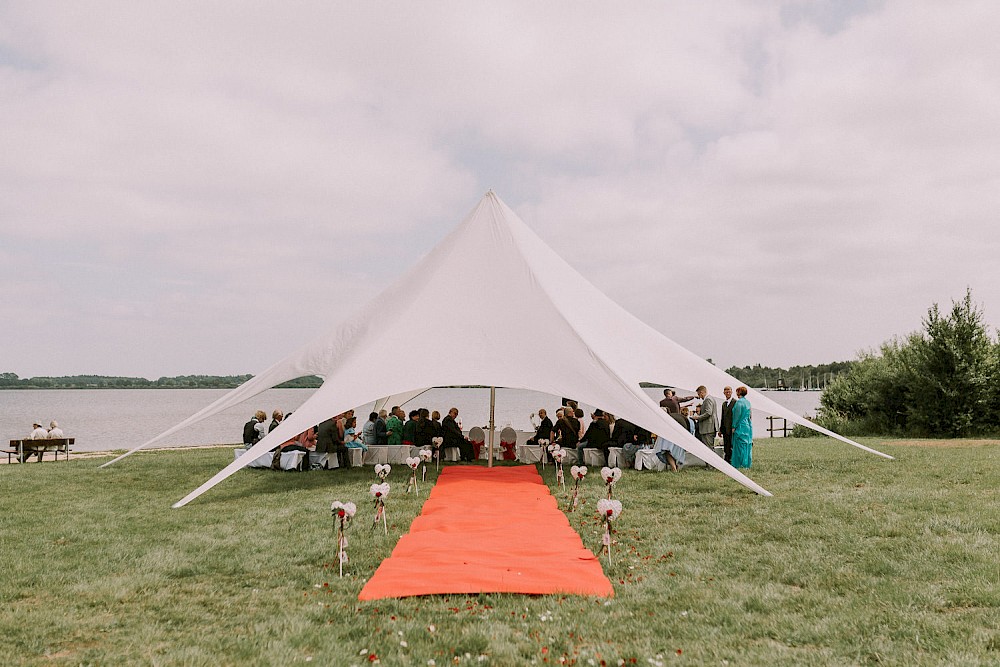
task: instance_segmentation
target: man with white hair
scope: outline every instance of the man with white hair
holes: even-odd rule
[[[59,426],[57,422],[54,420],[50,422],[50,427],[47,433],[47,439],[61,439],[65,437],[63,430]]]

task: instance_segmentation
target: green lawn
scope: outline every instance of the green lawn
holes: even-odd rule
[[[371,469],[303,474],[244,470],[180,511],[169,506],[231,461],[231,449],[140,454],[102,471],[95,460],[0,466],[0,553],[3,558],[0,665],[281,665],[310,662],[320,665],[525,665],[656,665],[1000,665],[1000,443],[966,447],[894,446],[891,441],[865,441],[899,458],[887,461],[824,438],[763,441],[755,446],[752,477],[776,496],[758,497],[714,470],[692,470],[674,474],[627,471],[617,491],[624,505],[613,567],[605,568],[617,591],[614,599],[498,595],[450,596],[358,603],[357,592],[419,511],[423,498],[403,495],[405,475],[395,469],[389,505],[390,535],[369,530]],[[358,503],[358,520],[350,531],[350,577],[338,578],[329,505],[336,499]],[[586,481],[584,508],[569,516],[589,547],[599,548],[599,525],[593,510],[604,486],[596,476]]]

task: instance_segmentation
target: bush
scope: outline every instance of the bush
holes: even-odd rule
[[[963,301],[953,303],[950,312],[942,314],[937,304],[932,306],[923,322],[925,330],[883,344],[878,352],[866,353],[845,373],[837,377],[823,394],[817,424],[846,435],[876,435],[901,434],[956,437],[995,432],[1000,426],[997,383],[1000,353],[1000,343],[993,342],[982,320],[982,314],[968,290]]]

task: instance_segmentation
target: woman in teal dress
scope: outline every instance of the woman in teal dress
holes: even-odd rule
[[[732,441],[732,465],[737,468],[750,468],[752,460],[752,436],[751,405],[746,397],[747,393],[746,387],[741,386],[736,389],[737,400],[732,409],[733,436]]]

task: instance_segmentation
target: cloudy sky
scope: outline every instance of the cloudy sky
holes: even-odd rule
[[[931,303],[947,305],[970,288],[992,328],[1000,321],[1000,2],[543,2],[50,3],[0,1],[0,370],[26,376],[89,373],[146,376],[256,372],[345,319],[426,253],[492,188],[549,244],[610,297],[682,345],[721,364],[793,365],[854,358],[857,352],[916,329]],[[491,315],[441,294],[437,305],[467,317]]]

